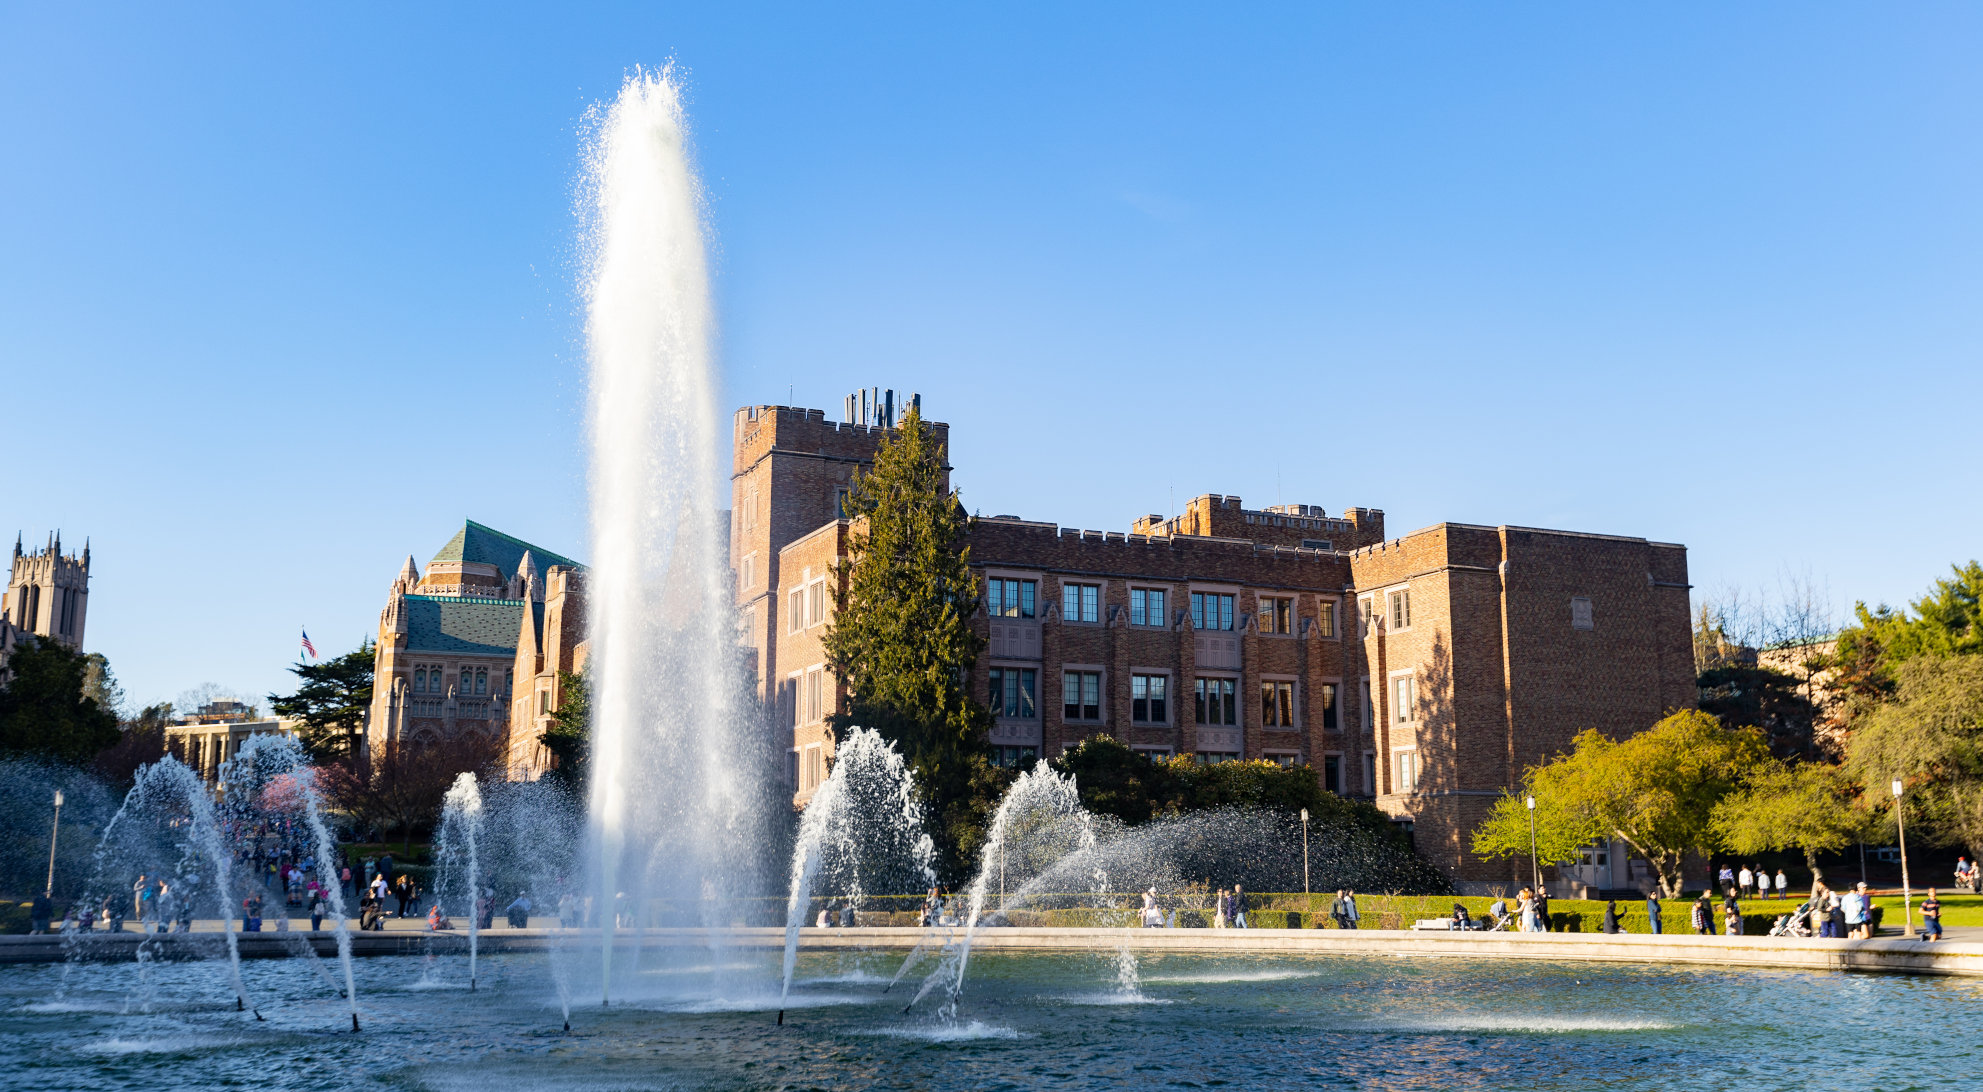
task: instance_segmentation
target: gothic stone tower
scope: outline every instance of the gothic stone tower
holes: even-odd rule
[[[90,560],[88,543],[80,555],[63,555],[59,534],[51,534],[45,549],[25,552],[19,535],[13,551],[11,573],[4,600],[0,600],[0,624],[10,625],[19,633],[50,639],[79,652],[83,646]]]

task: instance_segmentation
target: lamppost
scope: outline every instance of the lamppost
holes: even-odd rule
[[[1891,783],[1891,790],[1895,803],[1895,814],[1898,830],[1900,852],[1903,876],[1904,910],[1904,935],[1911,938],[1915,933],[1911,918],[1911,888],[1908,873],[1902,800],[1904,785],[1901,779],[1896,778]]]
[[[1306,906],[1310,893],[1308,839],[1307,836],[1307,825],[1309,818],[1309,811],[1303,807],[1300,811],[1300,818],[1302,826],[1302,835],[1304,870],[1304,893]]]
[[[1535,820],[1536,798],[1531,794],[1526,796],[1526,806],[1528,814],[1531,838],[1532,889],[1540,891],[1539,875],[1539,862],[1537,858],[1537,846]]]
[[[44,898],[52,898],[52,885],[56,854],[56,847],[59,830],[59,814],[65,798],[59,788],[54,791],[53,801],[54,809],[54,817],[51,829],[51,841],[49,863]]]

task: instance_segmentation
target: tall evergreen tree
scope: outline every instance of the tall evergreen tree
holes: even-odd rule
[[[316,762],[325,762],[349,757],[355,752],[355,741],[363,729],[373,696],[375,653],[369,638],[356,650],[317,664],[300,663],[288,670],[302,681],[294,695],[268,695],[272,710],[280,716],[297,718],[302,724],[298,737]]]
[[[0,754],[41,754],[72,764],[84,764],[120,739],[117,714],[99,706],[96,699],[85,695],[90,659],[53,641],[29,637],[23,640],[8,662],[13,678],[0,693]]]
[[[849,690],[849,709],[831,720],[836,733],[857,725],[877,730],[906,757],[937,821],[934,836],[954,866],[972,854],[991,788],[984,738],[992,720],[986,707],[971,696],[970,675],[984,644],[968,623],[979,604],[979,588],[970,568],[966,537],[970,521],[955,493],[947,488],[945,451],[913,405],[877,450],[872,470],[854,479],[846,506],[854,520],[848,558],[836,568],[836,612],[824,641],[829,663]]]
[[[591,739],[589,672],[572,673],[560,671],[559,676],[559,705],[552,715],[552,723],[539,737],[542,744],[556,758],[556,765],[548,775],[581,795],[585,787]]]

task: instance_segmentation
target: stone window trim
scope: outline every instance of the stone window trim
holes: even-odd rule
[[[1386,701],[1390,704],[1388,723],[1399,726],[1418,724],[1418,699],[1415,668],[1390,671],[1386,677]]]
[[[1105,667],[1099,664],[1080,664],[1068,663],[1060,665],[1057,683],[1063,723],[1087,725],[1107,724],[1110,719],[1110,682],[1109,673]],[[1067,703],[1067,684],[1069,675],[1093,675],[1098,677],[1096,716],[1092,718],[1084,716],[1069,718],[1064,714]],[[1085,702],[1077,700],[1074,704],[1085,706]]]
[[[1393,789],[1397,793],[1409,793],[1416,792],[1423,775],[1417,747],[1414,745],[1391,747],[1392,761],[1391,773],[1394,779]]]
[[[1383,631],[1391,633],[1409,632],[1412,627],[1409,592],[1411,586],[1407,583],[1384,589],[1382,600]]]
[[[1043,619],[1048,603],[1041,593],[1045,585],[1045,575],[1043,571],[987,567],[979,575],[985,585],[979,589],[981,598],[980,611],[990,617],[1022,619],[1036,622]],[[988,599],[985,593],[991,580],[1030,582],[1033,586],[1033,615],[1016,614],[1012,615],[991,614]]]
[[[1340,641],[1342,636],[1341,600],[1339,596],[1323,595],[1317,597],[1317,613],[1312,634],[1320,639]]]
[[[1317,772],[1322,776],[1324,790],[1340,795],[1347,795],[1346,775],[1348,770],[1344,764],[1344,753],[1338,750],[1331,750],[1322,752],[1320,766]],[[1329,785],[1330,762],[1334,759],[1334,786]]]
[[[1311,679],[1307,689],[1306,700],[1321,701],[1325,695],[1324,687],[1333,687],[1334,715],[1332,719],[1326,709],[1318,706],[1315,711],[1314,723],[1323,730],[1337,732],[1343,730],[1346,724],[1345,701],[1347,694],[1341,678],[1333,676],[1324,676]]]
[[[1301,764],[1301,753],[1297,750],[1291,750],[1283,748],[1270,748],[1262,750],[1262,759],[1284,766],[1293,766]]]
[[[1377,598],[1373,593],[1357,597],[1358,610],[1357,619],[1359,639],[1367,640],[1380,632],[1380,619],[1376,612],[1375,604]]]
[[[1155,726],[1167,726],[1173,723],[1176,714],[1174,710],[1178,697],[1174,674],[1170,669],[1132,666],[1129,670],[1132,683],[1132,712],[1131,723],[1138,725]],[[1162,700],[1164,708],[1164,717],[1138,719],[1135,714],[1134,680],[1140,678],[1162,678],[1164,694],[1161,699],[1146,698],[1146,701]]]
[[[1193,726],[1246,728],[1247,724],[1245,713],[1251,696],[1246,691],[1243,675],[1237,671],[1210,669],[1203,669],[1195,672],[1192,680]],[[1230,683],[1230,693],[1223,692],[1215,697],[1221,707],[1214,711],[1209,706],[1204,714],[1199,713],[1200,689],[1208,682]],[[1227,706],[1230,711],[1230,719],[1226,719]]]
[[[1256,677],[1263,692],[1259,696],[1264,701],[1264,689],[1269,686],[1285,686],[1288,691],[1288,710],[1290,724],[1268,724],[1263,703],[1262,709],[1261,728],[1281,732],[1300,730],[1308,719],[1303,714],[1302,703],[1307,697],[1297,675],[1290,674],[1262,673]]]
[[[1571,627],[1576,630],[1589,631],[1594,629],[1594,618],[1592,600],[1586,596],[1577,596],[1570,599]]]
[[[1089,578],[1080,579],[1062,578],[1059,582],[1059,593],[1051,604],[1059,621],[1072,625],[1101,627],[1106,624],[1113,612],[1104,608],[1108,603],[1109,581]],[[1076,613],[1070,617],[1067,609],[1070,591],[1079,596],[1080,600]],[[1090,597],[1094,609],[1092,618],[1086,616]],[[1093,593],[1091,598],[1087,593],[1091,589]]]
[[[1258,593],[1255,597],[1256,610],[1254,632],[1258,635],[1282,638],[1296,637],[1298,609],[1298,597],[1288,594]]]
[[[1167,585],[1136,583],[1127,585],[1132,607],[1129,623],[1132,628],[1166,630],[1171,628],[1171,615],[1174,587]],[[1145,593],[1145,622],[1135,622],[1134,612],[1135,600],[1138,593]],[[1150,592],[1161,600],[1161,609],[1152,611],[1148,607],[1160,605],[1149,600]]]

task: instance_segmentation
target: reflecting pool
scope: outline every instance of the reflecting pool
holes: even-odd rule
[[[1652,968],[1428,958],[1273,957],[1148,954],[1136,993],[1119,990],[1112,954],[976,954],[955,1021],[903,1010],[908,982],[884,993],[903,953],[804,953],[779,1027],[779,953],[752,951],[721,954],[649,952],[612,1007],[578,1006],[564,1034],[554,963],[541,954],[485,954],[474,993],[462,958],[389,957],[357,961],[365,1032],[353,1036],[337,983],[294,960],[250,960],[242,970],[267,1019],[236,1012],[231,992],[211,963],[50,965],[0,967],[0,1087],[46,1089],[240,1088],[499,1090],[513,1089],[1196,1088],[1540,1089],[1837,1086],[1882,1089],[1958,1086],[1982,1025],[1983,982],[1959,979],[1699,968]]]

